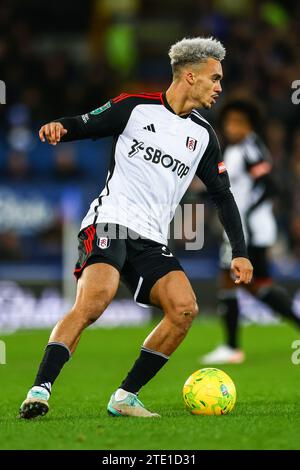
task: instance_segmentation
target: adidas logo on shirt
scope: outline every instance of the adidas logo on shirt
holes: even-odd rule
[[[151,125],[148,125],[142,128],[144,129],[152,132],[156,132],[155,129],[154,124],[149,124]]]

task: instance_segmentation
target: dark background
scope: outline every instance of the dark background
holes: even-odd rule
[[[295,290],[300,276],[300,106],[292,103],[292,82],[300,79],[300,12],[297,2],[287,1],[214,0],[206,1],[111,0],[77,1],[66,0],[49,2],[2,0],[0,6],[0,79],[5,81],[7,91],[6,104],[0,107],[0,282],[13,281],[40,291],[46,286],[54,285],[60,288],[64,277],[64,226],[70,220],[77,230],[90,202],[101,190],[104,185],[109,158],[110,140],[86,141],[52,147],[39,142],[38,131],[42,124],[61,116],[86,113],[124,91],[164,91],[172,79],[167,52],[172,44],[184,37],[213,35],[224,43],[228,53],[223,63],[224,75],[222,97],[212,111],[202,113],[217,127],[218,111],[225,97],[234,92],[245,93],[259,100],[264,109],[264,123],[261,132],[273,156],[275,176],[285,191],[273,202],[279,233],[270,261],[274,276]],[[185,252],[183,242],[173,243],[174,250],[183,262],[188,274],[207,300],[207,305],[213,305],[221,230],[215,211],[203,192],[203,186],[195,180],[183,202],[205,203],[205,245],[199,252]]]

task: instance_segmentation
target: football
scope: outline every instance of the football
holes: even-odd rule
[[[190,413],[198,415],[223,415],[231,412],[236,402],[236,391],[235,386],[232,380],[224,371],[214,368],[204,368],[192,373],[185,383],[183,389],[183,396],[186,408]]]

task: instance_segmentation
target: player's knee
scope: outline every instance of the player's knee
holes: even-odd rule
[[[83,326],[87,326],[95,322],[101,315],[110,303],[111,298],[107,290],[103,290],[97,293],[97,297],[90,298],[89,300],[82,300],[76,307],[76,312],[77,316],[82,320]]]
[[[191,326],[193,321],[198,313],[198,307],[197,302],[193,299],[185,302],[179,303],[174,308],[172,316],[172,323],[179,329],[184,331],[188,331]]]

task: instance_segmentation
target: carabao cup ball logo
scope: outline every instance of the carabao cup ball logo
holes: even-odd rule
[[[224,372],[215,368],[205,368],[194,372],[186,381],[183,388],[183,397],[187,410],[193,414],[200,415],[221,415],[230,413],[234,406],[236,399],[236,391],[235,386],[231,378]]]

